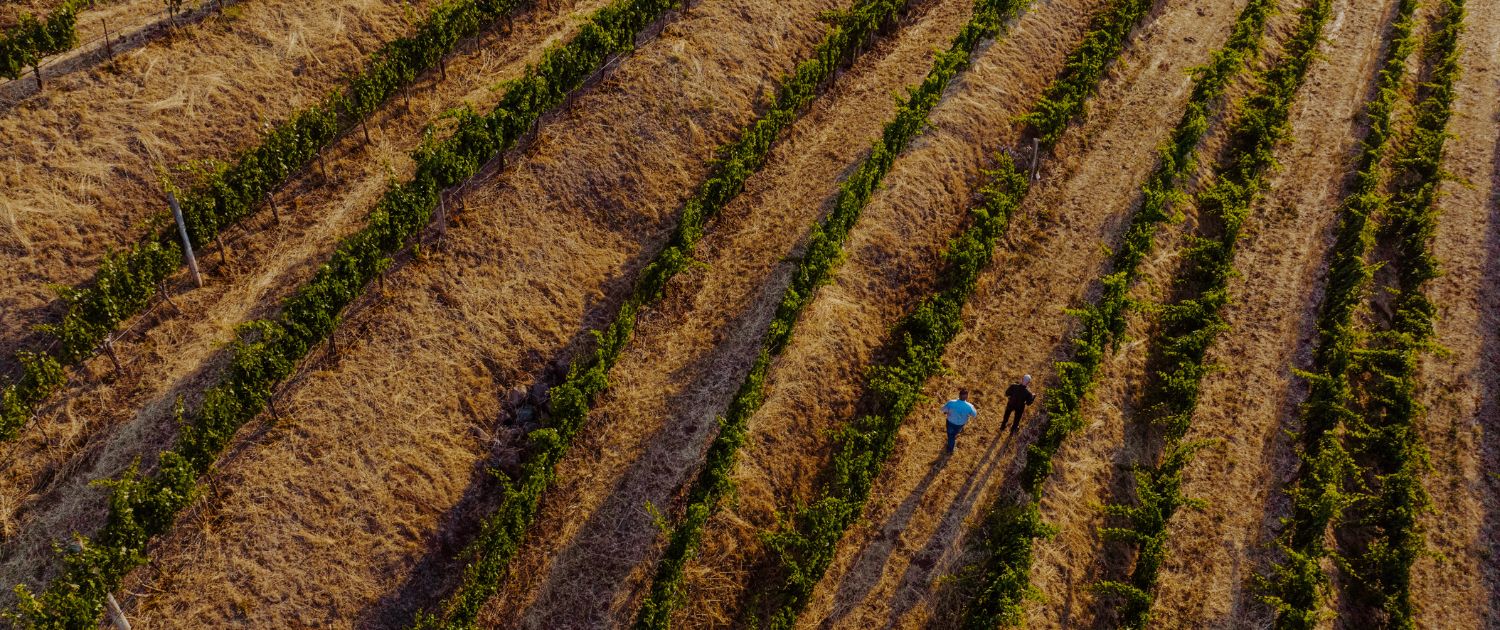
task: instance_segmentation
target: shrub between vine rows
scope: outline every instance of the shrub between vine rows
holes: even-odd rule
[[[340,312],[392,261],[390,257],[429,223],[443,190],[461,183],[527,133],[541,117],[587,80],[610,56],[630,49],[638,33],[676,4],[675,0],[617,0],[595,12],[568,43],[548,48],[539,63],[520,78],[506,83],[500,103],[486,115],[463,111],[450,138],[429,137],[414,155],[418,166],[411,181],[392,185],[380,199],[366,227],[344,239],[329,261],[319,268],[314,278],[285,301],[279,319],[244,323],[229,368],[218,384],[207,391],[199,411],[181,418],[182,429],[174,446],[161,454],[157,472],[143,477],[133,469],[106,484],[112,489],[106,523],[81,550],[64,556],[65,570],[38,596],[18,585],[18,611],[12,615],[22,627],[40,629],[93,628],[107,596],[130,570],[144,562],[147,542],[169,529],[176,515],[195,498],[198,479],[209,470],[237,430],[267,407],[275,387],[293,373],[298,361],[333,332]]]
[[[967,66],[970,54],[985,40],[995,37],[1007,22],[1029,5],[1031,0],[981,0],[975,4],[974,15],[955,38],[947,52],[939,54],[924,82],[911,92],[857,171],[841,185],[833,209],[810,238],[810,243],[769,326],[759,354],[719,423],[720,430],[707,451],[705,464],[691,486],[685,511],[669,532],[666,550],[658,562],[649,593],[638,611],[636,629],[669,628],[671,614],[683,600],[683,570],[700,543],[704,525],[733,486],[730,477],[738,449],[744,442],[747,421],[763,402],[764,384],[771,360],[787,347],[799,315],[811,301],[816,288],[825,282],[842,253],[842,245],[859,214],[901,150],[921,131],[929,112],[952,79]]]
[[[180,201],[191,242],[196,248],[213,241],[222,231],[254,212],[270,193],[281,187],[291,176],[308,166],[340,133],[371,115],[380,104],[436,64],[462,40],[480,32],[487,24],[527,4],[531,0],[449,0],[435,7],[413,35],[391,41],[372,54],[363,70],[351,78],[343,90],[329,94],[321,102],[295,113],[291,118],[263,136],[259,144],[240,153],[232,163],[213,162],[203,167],[197,184],[186,190],[173,189]],[[145,308],[168,277],[185,263],[174,227],[167,225],[120,254],[107,252],[92,282],[80,287],[65,287],[58,291],[66,310],[60,323],[39,327],[57,339],[57,351],[30,351],[18,356],[24,371],[19,381],[0,390],[0,442],[14,438],[33,414],[35,407],[65,384],[64,365],[75,364],[93,356],[121,322]]]
[[[1360,383],[1368,402],[1364,415],[1351,432],[1355,452],[1372,464],[1365,470],[1365,485],[1371,489],[1357,498],[1362,520],[1374,526],[1376,536],[1353,565],[1358,580],[1375,596],[1373,606],[1383,613],[1382,626],[1390,628],[1417,628],[1411,596],[1411,566],[1424,551],[1425,537],[1420,518],[1432,508],[1421,478],[1431,464],[1417,427],[1426,410],[1417,399],[1420,356],[1433,345],[1435,305],[1423,290],[1427,282],[1438,275],[1438,264],[1431,243],[1438,219],[1437,190],[1444,178],[1441,164],[1456,95],[1455,83],[1460,72],[1458,43],[1463,29],[1464,0],[1443,0],[1441,13],[1425,53],[1431,74],[1420,90],[1423,96],[1416,106],[1415,125],[1397,161],[1397,189],[1380,230],[1382,241],[1394,243],[1393,263],[1397,274],[1391,327],[1373,334],[1368,348],[1361,348],[1357,361],[1366,373]]]
[[[861,0],[849,9],[829,14],[835,26],[815,48],[811,59],[803,61],[781,81],[774,104],[766,113],[742,130],[738,139],[720,149],[710,176],[684,206],[670,241],[643,270],[612,324],[594,333],[597,345],[593,353],[574,361],[564,382],[551,389],[552,413],[548,427],[532,433],[531,449],[519,480],[503,479],[501,506],[483,522],[479,536],[460,554],[470,560],[459,588],[441,605],[442,615],[419,615],[418,628],[459,628],[471,626],[481,606],[490,598],[538,512],[541,496],[554,477],[554,468],[587,418],[591,405],[609,384],[607,376],[631,338],[640,310],[660,300],[670,279],[691,264],[693,251],[708,222],[742,191],[746,181],[762,167],[780,133],[798,119],[805,108],[831,81],[839,68],[851,62],[883,26],[891,25],[908,0]]]
[[[1399,99],[1408,57],[1415,46],[1414,27],[1418,0],[1402,0],[1397,9],[1375,94],[1365,113],[1370,127],[1362,143],[1354,186],[1342,204],[1339,224],[1326,277],[1327,284],[1318,317],[1318,333],[1310,372],[1299,374],[1308,381],[1309,392],[1299,412],[1302,423],[1302,469],[1291,492],[1293,509],[1279,544],[1287,557],[1276,570],[1276,580],[1266,582],[1266,600],[1280,611],[1281,625],[1295,627],[1316,624],[1328,582],[1319,565],[1328,552],[1324,543],[1328,527],[1337,521],[1352,499],[1343,489],[1353,462],[1335,431],[1357,421],[1350,381],[1358,338],[1353,315],[1363,302],[1373,268],[1364,262],[1372,239],[1372,218],[1387,202],[1381,191],[1383,157],[1391,137],[1392,113]]]
[[[838,431],[834,452],[818,499],[783,516],[777,528],[762,535],[771,555],[771,573],[757,588],[770,628],[791,628],[832,560],[839,539],[861,513],[875,479],[891,451],[898,426],[921,399],[921,385],[941,368],[942,351],[959,329],[962,308],[992,258],[994,246],[1030,186],[1008,157],[1002,157],[983,193],[983,202],[970,213],[974,224],[950,242],[939,281],[942,287],[896,325],[892,335],[897,344],[890,363],[873,367],[866,385],[877,411]],[[1087,36],[1067,57],[1062,71],[1023,120],[1049,149],[1096,90],[1110,62],[1120,54],[1132,30],[1144,19],[1153,3],[1148,0],[1116,0],[1093,18]],[[893,126],[906,131],[899,146],[903,146],[924,126],[926,117],[951,78],[966,65],[983,32],[993,33],[1030,3],[1008,2],[978,6],[973,38],[958,40],[946,55],[954,57],[951,67],[940,61],[915,95],[929,94],[921,110],[903,108]],[[825,241],[828,254],[809,258],[822,261],[820,274],[787,291],[801,301],[798,310],[811,300],[813,289],[827,277],[847,235],[869,195],[867,191],[849,212],[851,219],[840,224],[837,242],[814,239],[810,252]],[[753,625],[763,610],[748,610]],[[881,172],[882,177],[891,160],[884,160]],[[913,122],[903,125],[901,116],[909,116]],[[788,313],[787,322],[795,323],[795,313]],[[766,347],[777,352],[785,343]],[[829,223],[843,218],[832,214]]]

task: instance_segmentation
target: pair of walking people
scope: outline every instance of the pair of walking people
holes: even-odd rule
[[[1008,387],[1005,393],[1008,402],[1001,423],[1002,430],[1009,424],[1009,433],[1014,434],[1019,427],[1025,408],[1035,401],[1035,396],[1029,388],[1032,379],[1029,373]],[[955,447],[957,437],[970,420],[977,415],[977,410],[968,399],[968,390],[960,389],[958,398],[948,401],[942,408],[947,418],[947,433],[946,452],[951,454]]]

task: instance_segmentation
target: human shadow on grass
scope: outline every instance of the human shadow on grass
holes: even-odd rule
[[[1023,447],[1018,433],[998,433],[990,438],[988,447],[975,466],[976,472],[966,477],[952,501],[944,512],[937,530],[920,551],[914,554],[896,588],[886,624],[886,628],[898,628],[903,617],[923,598],[919,595],[922,588],[934,581],[934,572],[943,564],[940,560],[947,551],[954,548],[953,542],[962,530],[966,517],[970,514],[1001,462],[1013,460]],[[850,604],[860,600],[849,599]]]
[[[1479,410],[1475,420],[1481,435],[1481,464],[1493,464],[1500,455],[1500,139],[1497,139],[1491,169],[1491,199],[1486,242],[1487,262],[1480,280],[1480,315],[1478,335],[1482,338],[1480,357],[1487,358],[1487,365],[1481,365],[1482,373],[1474,376],[1479,380]],[[1500,624],[1500,565],[1493,555],[1495,547],[1500,543],[1500,471],[1482,466],[1480,483],[1487,495],[1482,502],[1486,507],[1485,518],[1475,545],[1487,560],[1480,566],[1490,590],[1488,596],[1475,599],[1488,603],[1482,619],[1492,627]],[[1492,123],[1500,126],[1500,114]],[[1500,77],[1488,77],[1493,81],[1500,81]]]

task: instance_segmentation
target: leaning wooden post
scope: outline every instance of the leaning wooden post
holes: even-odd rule
[[[37,85],[38,91],[42,90],[44,86],[42,73],[40,71],[39,62],[33,66],[36,81]]]
[[[363,131],[365,142],[367,146],[371,143],[371,139],[370,134],[368,130],[368,125],[366,120],[362,118],[361,122],[361,126]]]
[[[118,603],[112,594],[106,594],[106,605],[109,616],[116,630],[131,630],[131,626],[125,616]]]
[[[203,284],[182,213],[174,193],[168,192],[168,202],[171,209],[182,241],[185,257],[189,267],[190,275],[196,286],[201,288]]]
[[[437,225],[440,238],[446,238],[447,232],[447,216],[445,199],[446,195],[440,191],[439,196],[439,203],[437,215]]]
[[[268,191],[266,194],[266,199],[275,219],[276,223],[280,224],[279,211],[275,201],[273,193]]]
[[[1031,165],[1031,180],[1036,181],[1039,177],[1039,150],[1040,138],[1033,138],[1033,147]]]
[[[122,365],[113,346],[114,340],[113,335],[106,338],[102,344],[102,348],[106,353],[112,362],[117,374],[123,374],[124,370]]]
[[[108,57],[112,59],[114,55],[106,20],[101,17],[101,24],[103,28],[105,45]]]
[[[215,242],[218,248],[221,258],[221,265],[228,265],[227,256],[227,248],[222,240],[222,235],[218,233],[215,237]]]

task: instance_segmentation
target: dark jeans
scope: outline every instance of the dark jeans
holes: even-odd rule
[[[1014,423],[1011,425],[1010,432],[1014,433],[1019,428],[1022,416],[1025,409],[1025,405],[1017,404],[1009,404],[1006,408],[1002,419],[1001,428],[1003,430],[1007,423],[1011,422],[1012,413],[1014,416]]]
[[[956,425],[950,422],[947,425],[947,436],[946,451],[950,453],[953,452],[957,437],[964,427],[963,425]]]

